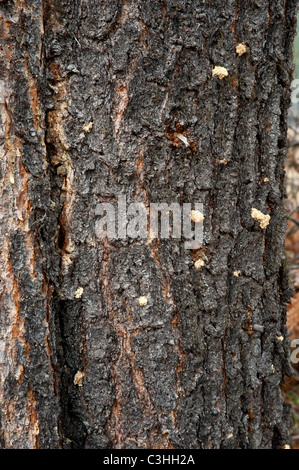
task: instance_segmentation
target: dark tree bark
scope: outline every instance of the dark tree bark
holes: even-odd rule
[[[0,354],[1,448],[280,448],[289,444],[289,412],[280,390],[285,375],[290,373],[288,333],[285,326],[290,290],[284,250],[286,215],[283,207],[284,189],[284,162],[297,0],[113,0],[4,0],[0,1],[1,24],[1,261],[0,270],[1,318]],[[202,202],[204,206],[204,246],[200,251],[185,250],[183,241],[154,239],[99,240],[95,234],[96,208],[100,202],[116,203],[118,195],[126,195],[128,202]],[[228,75],[221,79],[214,67],[225,67]],[[190,142],[189,148],[176,136],[179,132]],[[194,266],[199,257],[205,264],[198,270]],[[147,297],[147,305],[139,305],[138,298]]]

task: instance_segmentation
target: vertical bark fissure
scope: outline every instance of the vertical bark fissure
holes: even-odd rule
[[[1,123],[4,127],[1,132],[1,246],[1,275],[4,287],[1,291],[1,402],[2,411],[1,428],[3,448],[44,448],[48,446],[55,448],[59,445],[57,427],[58,418],[57,405],[57,393],[53,368],[52,329],[49,308],[51,287],[45,275],[39,237],[39,230],[45,218],[47,203],[47,180],[44,135],[44,111],[41,96],[43,84],[43,72],[41,59],[42,39],[42,11],[39,2],[32,5],[17,2],[1,2]],[[3,347],[8,339],[11,347]]]
[[[64,128],[64,121],[68,114],[67,110],[69,97],[69,75],[63,71],[63,65],[59,61],[62,42],[70,44],[70,54],[76,63],[76,51],[80,46],[78,38],[78,16],[80,9],[80,2],[72,2],[68,30],[64,31],[63,20],[63,10],[58,2],[52,2],[44,0],[43,5],[45,34],[44,39],[44,49],[45,89],[44,98],[46,111],[45,115],[46,145],[50,186],[50,206],[47,222],[41,235],[47,264],[47,275],[53,287],[51,303],[51,310],[53,317],[53,333],[55,337],[56,353],[56,373],[58,385],[60,405],[60,445],[64,448],[84,448],[86,430],[78,409],[82,401],[81,382],[76,382],[77,373],[84,375],[84,370],[86,366],[86,343],[82,302],[76,292],[69,292],[64,279],[73,261],[72,256],[74,248],[70,226],[71,216],[76,195],[74,170],[67,137]]]

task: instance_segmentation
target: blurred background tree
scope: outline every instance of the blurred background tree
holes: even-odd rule
[[[295,69],[294,78],[299,79],[299,27],[297,24],[297,35],[295,41],[294,53],[295,61],[296,68]],[[297,18],[297,21],[299,21],[299,15]]]
[[[286,204],[287,208],[290,212],[289,219],[289,225],[286,238],[286,249],[290,263],[291,275],[294,288],[294,296],[291,304],[288,309],[288,325],[292,341],[299,338],[299,103],[292,103],[289,114],[289,150],[286,165],[286,172],[287,192],[288,198]],[[293,419],[291,432],[293,441],[293,447],[299,449],[299,366],[294,364],[294,375],[291,379],[287,379],[286,388],[286,396],[292,405],[292,415]],[[299,79],[299,14],[298,16],[297,33],[294,46],[294,61],[295,65],[294,76],[294,80]]]

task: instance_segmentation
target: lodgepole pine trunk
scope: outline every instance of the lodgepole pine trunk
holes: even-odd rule
[[[1,149],[0,375],[1,448],[281,448],[289,444],[289,411],[280,389],[285,375],[290,373],[288,334],[285,325],[290,290],[284,250],[286,215],[284,208],[284,164],[297,0],[27,0],[2,0],[0,4],[1,28],[0,127]],[[102,202],[117,203],[118,195],[125,195],[128,202],[204,203],[204,245],[200,251],[185,250],[183,241],[155,239],[99,239],[96,235],[97,205]],[[228,70],[224,79],[212,72],[218,66]],[[194,268],[197,259],[204,260],[204,267]],[[139,297],[147,297],[147,305],[139,305]],[[189,146],[177,137],[178,132],[188,140]]]

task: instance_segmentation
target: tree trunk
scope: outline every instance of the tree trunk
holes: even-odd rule
[[[280,448],[289,444],[289,410],[283,399],[281,387],[285,375],[290,373],[288,333],[285,326],[290,290],[284,250],[286,215],[283,207],[284,189],[284,164],[297,0],[187,0],[1,0],[1,22],[1,219],[1,252],[0,275],[1,311],[0,356],[1,448]],[[117,204],[119,195],[126,196],[127,204],[140,201],[148,208],[151,203],[203,203],[204,212],[204,241],[201,249],[186,250],[183,239],[99,238],[96,228],[99,203]]]

